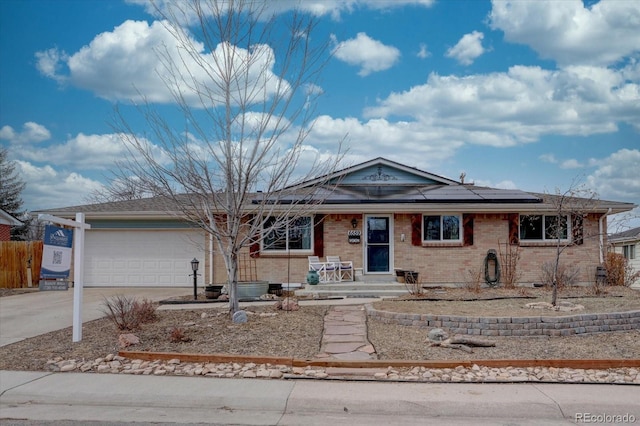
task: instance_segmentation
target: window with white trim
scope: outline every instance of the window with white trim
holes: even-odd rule
[[[426,242],[440,241],[451,242],[457,242],[462,241],[462,215],[423,215],[422,228],[422,240]]]
[[[634,243],[633,245],[624,245],[623,248],[623,254],[626,259],[631,260],[636,258],[635,249],[636,247]]]
[[[277,228],[271,229],[278,219],[275,217],[270,217],[266,219],[263,230],[271,230],[263,233],[262,248],[263,251],[289,251],[293,252],[298,251],[308,251],[312,249],[313,235],[313,221],[311,216],[303,216],[288,221]]]
[[[557,215],[527,215],[521,214],[519,224],[519,234],[521,240],[530,241],[552,241],[557,240],[559,235],[561,240],[568,241],[569,231],[569,216],[565,215],[561,216],[559,221]]]

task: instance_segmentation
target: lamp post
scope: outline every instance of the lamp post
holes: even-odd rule
[[[190,262],[192,267],[193,275],[194,296],[194,300],[197,300],[197,274],[199,263],[199,261],[195,258]]]

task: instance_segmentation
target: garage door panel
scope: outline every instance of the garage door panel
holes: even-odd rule
[[[127,264],[126,260],[110,259],[103,262],[105,263],[104,267],[109,268],[113,270],[124,270],[127,268]]]
[[[110,260],[98,260],[96,261],[95,262],[95,269],[104,270],[111,269],[115,267],[117,268],[118,267],[123,268],[124,266],[124,262],[120,265],[114,264],[116,263]]]
[[[184,230],[123,231],[117,230],[90,230],[86,232],[85,253],[85,286],[190,286],[191,282],[189,278],[191,271],[190,260],[195,257],[202,261],[204,257],[202,250],[194,242],[204,240],[199,232]]]
[[[142,261],[143,266],[142,266],[144,270],[158,270],[159,268],[159,264],[161,263],[163,263],[156,260],[146,260]]]

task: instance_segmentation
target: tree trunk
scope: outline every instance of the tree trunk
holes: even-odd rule
[[[239,310],[238,290],[238,254],[234,251],[230,256],[228,276],[229,296],[229,310],[231,315],[232,315]]]

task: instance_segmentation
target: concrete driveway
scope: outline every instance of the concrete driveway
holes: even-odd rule
[[[68,291],[36,291],[32,293],[0,297],[0,347],[31,337],[72,326],[73,316],[73,303],[74,291],[71,287]],[[192,289],[186,287],[176,288],[83,288],[82,320],[85,322],[103,317],[102,306],[104,299],[116,295],[123,295],[156,301],[175,296],[192,294]]]

